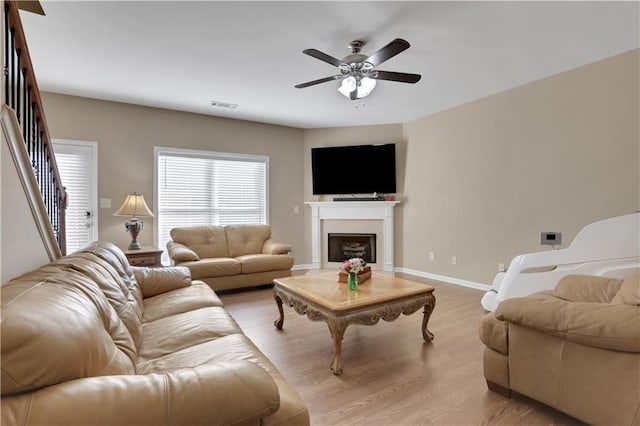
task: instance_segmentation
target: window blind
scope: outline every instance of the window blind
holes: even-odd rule
[[[267,189],[268,157],[256,156],[231,155],[221,153],[164,149],[157,152],[157,231],[159,247],[164,249],[170,238],[169,233],[172,228],[177,227],[204,225],[221,225],[254,223],[267,224]],[[165,261],[169,261],[165,250]]]

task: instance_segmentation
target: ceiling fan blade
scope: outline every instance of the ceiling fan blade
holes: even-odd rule
[[[348,66],[347,64],[335,58],[316,49],[304,49],[303,53],[337,67],[344,66]]]
[[[17,2],[19,9],[45,16],[45,13],[40,2],[36,0],[22,0]]]
[[[344,77],[341,75],[335,75],[333,76],[327,77],[307,82],[296,85],[295,84],[295,88],[304,88],[315,85],[339,79]]]
[[[418,74],[404,73],[385,71],[377,71],[377,76],[371,78],[379,80],[386,80],[399,82],[410,83],[416,83],[421,79],[421,75]]]
[[[373,66],[377,66],[400,53],[410,47],[410,45],[407,41],[403,39],[397,38],[367,58],[369,59],[365,60],[373,65]]]

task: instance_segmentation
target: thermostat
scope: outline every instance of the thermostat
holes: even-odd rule
[[[560,232],[542,232],[541,234],[540,243],[543,245],[547,245],[556,246],[561,244],[562,242],[562,233]]]

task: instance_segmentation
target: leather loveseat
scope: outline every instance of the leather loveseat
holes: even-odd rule
[[[111,244],[97,242],[79,251],[14,279],[2,287],[1,419],[1,425],[191,425],[254,424],[309,425],[309,417],[304,403],[273,365],[243,333],[213,291],[204,282],[192,281],[187,267],[131,268],[121,250]]]
[[[561,279],[554,289],[533,294],[526,297],[508,299],[500,303],[494,313],[489,313],[481,320],[479,328],[480,338],[486,346],[484,353],[484,374],[490,389],[508,396],[512,390],[542,402],[590,424],[640,425],[640,273],[623,280],[598,276],[570,275]]]
[[[194,279],[202,280],[217,291],[222,290],[271,284],[273,279],[290,276],[294,260],[289,254],[291,248],[289,244],[279,243],[271,238],[271,228],[267,225],[244,225],[210,226],[201,226],[174,228],[170,231],[171,240],[167,244],[168,252],[173,264],[188,267]]]

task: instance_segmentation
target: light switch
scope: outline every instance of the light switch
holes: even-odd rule
[[[111,199],[107,198],[101,198],[100,201],[100,208],[111,208]]]
[[[294,206],[293,209],[293,213],[295,214],[299,214],[299,206]]]

